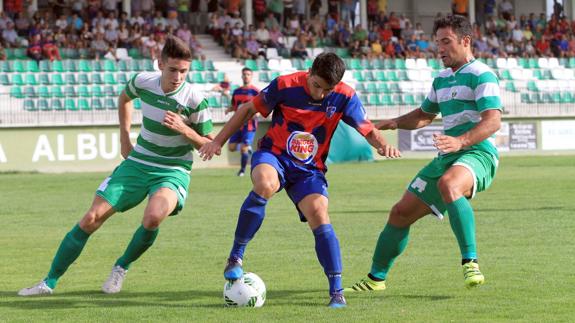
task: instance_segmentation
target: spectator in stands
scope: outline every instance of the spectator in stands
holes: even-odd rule
[[[433,58],[435,53],[431,50],[428,36],[426,34],[422,34],[417,41],[417,45],[420,52],[423,55],[427,58]]]
[[[256,40],[263,46],[265,47],[272,46],[270,43],[270,35],[269,31],[266,27],[264,22],[260,21],[258,24],[258,28],[255,33]]]
[[[532,41],[529,41],[525,40],[523,44],[522,52],[524,57],[535,57],[536,55],[536,50],[534,46],[533,45]]]
[[[145,22],[144,18],[142,16],[140,11],[135,11],[133,16],[130,19],[130,26],[138,25],[141,27]]]
[[[487,43],[493,55],[497,56],[500,52],[500,45],[499,40],[494,32],[490,32],[489,36],[487,38]]]
[[[306,6],[306,1],[304,0],[293,0],[293,13],[297,15],[300,20],[303,21],[305,20]],[[312,17],[315,15],[311,15]]]
[[[349,54],[354,58],[358,58],[362,57],[362,55],[361,42],[358,40],[354,40],[351,45],[348,49],[349,50]]]
[[[367,10],[368,28],[372,29],[373,27],[374,29],[374,25],[376,22],[376,18],[378,15],[379,8],[378,7],[378,0],[367,0]]]
[[[359,24],[355,26],[354,31],[352,37],[353,40],[358,40],[361,42],[362,42],[367,39],[368,39],[368,35],[367,31],[363,28],[362,28],[360,24]]]
[[[549,42],[546,37],[542,37],[536,42],[535,47],[537,55],[541,56],[546,57],[550,56],[550,46]]]
[[[26,11],[21,13],[17,13],[14,20],[15,27],[17,34],[22,35],[27,35],[31,24],[31,22],[27,15]],[[4,29],[2,28],[0,27],[0,29]]]
[[[2,37],[8,47],[14,47],[25,46],[23,41],[18,35],[15,29],[14,28],[14,24],[11,20],[6,23],[7,28],[2,31]]]
[[[253,0],[253,6],[255,19],[257,23],[264,21],[266,14],[266,0]]]
[[[34,60],[38,61],[38,62],[43,59],[42,48],[41,36],[40,34],[36,34],[36,35],[31,36],[28,47],[27,48],[27,56]]]
[[[281,26],[283,22],[284,5],[283,0],[267,0],[267,9],[269,13],[273,15],[279,26],[280,25]],[[270,25],[266,22],[267,26],[270,30],[272,26]]]
[[[143,15],[150,14],[154,11],[155,7],[155,1],[153,0],[141,0],[139,1],[132,1],[132,6],[134,3],[135,2],[139,2],[140,7]]]
[[[293,44],[291,51],[291,56],[295,58],[299,58],[304,59],[308,58],[308,55],[306,47],[307,47],[307,44],[305,35],[301,34],[296,40]]]
[[[59,17],[55,22],[55,27],[63,29],[66,29],[68,25],[67,18],[66,20],[66,15],[63,14],[59,16]]]
[[[203,55],[203,47],[198,40],[197,41],[196,35],[192,34],[190,40],[189,46],[192,51],[193,56],[197,58],[201,58]]]
[[[0,30],[4,30],[7,29],[8,22],[13,22],[13,21],[10,17],[6,15],[6,12],[2,11],[0,11]]]
[[[250,34],[247,40],[245,45],[247,54],[251,59],[257,59],[260,54],[260,45],[256,39],[254,34]],[[261,53],[261,54],[265,60],[265,54]]]
[[[310,20],[310,27],[312,31],[315,35],[321,39],[325,38],[325,32],[326,26],[323,19],[321,18],[319,14],[314,15]]]
[[[296,14],[292,14],[287,20],[286,25],[286,34],[289,35],[294,35],[298,29],[299,30],[301,28],[298,16]]]
[[[377,39],[371,43],[371,48],[372,58],[375,59],[379,59],[384,58],[383,53],[383,48],[381,42]]]
[[[268,12],[268,15],[265,20],[265,24],[268,29],[268,30],[272,30],[274,26],[275,27],[279,29],[280,29],[280,25],[278,20],[276,16],[275,16],[273,12]]]
[[[104,38],[104,34],[102,33],[96,33],[95,37],[92,41],[90,45],[91,53],[92,51],[93,56],[97,59],[103,58],[108,52],[110,47]]]
[[[337,40],[339,47],[347,47],[349,46],[352,39],[349,24],[342,23],[338,24],[339,29],[337,37],[338,36]]]
[[[269,42],[271,46],[276,48],[278,50],[278,54],[281,51],[285,49],[285,47],[283,43],[283,34],[279,28],[279,26],[273,26],[269,33],[270,37],[270,38]]]
[[[47,33],[44,40],[42,43],[42,52],[44,57],[51,61],[57,60],[61,60],[61,57],[59,49],[54,40],[53,34],[49,33]]]
[[[230,23],[226,22],[220,34],[220,42],[224,48],[225,51],[229,53],[231,49],[231,45],[233,40],[231,30]]]
[[[291,19],[293,12],[293,0],[283,0],[283,4],[284,8],[283,13],[283,19],[284,19],[282,23],[283,26],[289,29],[289,20]]]
[[[189,45],[191,44],[192,33],[187,23],[183,23],[180,28],[177,29],[176,36],[181,39],[185,43]]]
[[[402,37],[401,36],[401,31],[400,22],[399,18],[395,15],[395,12],[391,12],[389,17],[389,21],[388,23],[394,36],[398,38]]]
[[[212,91],[214,91],[218,92],[222,95],[227,97],[230,98],[231,82],[230,84],[229,76],[225,73],[224,73],[222,81],[215,85],[212,89]]]
[[[113,47],[117,47],[118,39],[119,39],[118,30],[114,28],[111,24],[106,25],[106,30],[104,34],[104,38],[108,43],[109,45]]]
[[[127,26],[127,23],[124,21],[125,22],[121,22],[120,26],[117,32],[118,34],[118,47],[123,48],[131,48],[130,37],[130,32]]]
[[[341,17],[341,21],[345,23],[346,24],[351,23],[351,27],[354,28],[355,26],[355,9],[357,5],[357,0],[342,0],[340,4]]]
[[[141,28],[139,24],[136,24],[131,28],[130,33],[129,41],[131,45],[131,48],[135,48],[140,49],[142,46],[142,36],[143,36]]]
[[[555,0],[554,0],[553,9],[553,15],[557,18],[558,18],[562,17],[563,13],[563,6],[559,1]]]
[[[499,5],[499,14],[500,12],[505,20],[509,20],[511,15],[513,14],[513,4],[508,0],[502,0],[500,4]]]
[[[489,58],[493,57],[492,52],[491,52],[487,43],[487,37],[483,36],[479,38],[475,38],[473,43],[474,53],[475,57],[480,58]]]
[[[521,43],[524,37],[524,32],[520,29],[520,25],[518,24],[516,24],[514,29],[512,31],[511,36],[511,40],[516,43]]]
[[[314,16],[317,14],[319,14],[319,12],[322,6],[322,0],[309,0],[310,11],[310,15],[313,16]]]
[[[155,13],[153,20],[153,25],[154,27],[163,29],[166,27],[167,23],[167,21],[162,14],[163,13],[159,10],[156,10]]]
[[[452,0],[451,8],[454,15],[459,15],[463,16],[468,17],[468,0]]]

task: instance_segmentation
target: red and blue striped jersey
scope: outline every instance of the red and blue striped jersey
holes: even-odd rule
[[[234,112],[237,111],[238,107],[242,104],[250,101],[259,94],[259,89],[252,85],[244,86],[238,88],[233,91],[232,98],[232,108]],[[245,125],[243,126],[241,130],[244,130],[245,127],[247,131],[256,131],[257,127],[257,119],[254,117],[247,121]]]
[[[327,171],[325,164],[329,151],[330,142],[340,120],[351,126],[364,136],[370,133],[375,127],[367,117],[364,107],[352,88],[342,82],[338,83],[330,93],[322,101],[316,101],[310,96],[307,84],[308,72],[298,72],[292,74],[281,76],[275,79],[252,101],[256,109],[262,116],[266,117],[273,112],[271,124],[265,135],[259,142],[259,149],[269,151],[274,154],[286,156],[306,167]]]

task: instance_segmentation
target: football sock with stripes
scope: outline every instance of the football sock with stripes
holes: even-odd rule
[[[446,205],[449,216],[449,221],[452,229],[457,239],[461,253],[463,259],[476,259],[477,257],[476,249],[475,228],[474,213],[470,203],[465,197],[462,197],[457,200]]]
[[[90,235],[82,230],[78,223],[65,236],[60,245],[52,262],[50,270],[47,276],[44,280],[51,289],[55,288],[58,280],[66,271],[71,264],[79,257]]]
[[[116,261],[115,265],[119,266],[127,270],[133,262],[139,258],[148,248],[152,246],[159,232],[159,227],[151,230],[146,229],[142,224],[136,231],[133,236],[127,248],[122,256]]]
[[[372,260],[372,265],[370,273],[371,276],[380,280],[385,280],[388,272],[393,264],[394,260],[404,251],[408,243],[409,229],[411,227],[399,228],[389,223],[388,222],[380,234],[377,243]]]
[[[313,230],[313,232],[315,239],[315,248],[318,259],[324,270],[329,282],[329,291],[331,295],[342,291],[342,278],[341,280],[342,264],[339,242],[331,224],[323,224]]]
[[[230,258],[236,257],[237,258],[242,259],[247,245],[259,229],[265,217],[265,207],[267,203],[267,200],[256,193],[251,191],[245,200],[240,210],[237,224],[235,234],[234,244],[230,253]]]

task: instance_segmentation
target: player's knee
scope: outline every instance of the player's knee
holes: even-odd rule
[[[397,227],[406,227],[412,224],[412,220],[409,214],[401,204],[397,203],[392,207],[388,221],[392,224]]]
[[[145,228],[149,230],[151,229],[155,229],[159,227],[162,221],[163,217],[162,217],[158,215],[149,215],[143,218],[142,224],[144,227]]]
[[[103,221],[99,215],[94,211],[93,210],[89,210],[80,221],[79,225],[82,230],[88,233],[92,233],[98,229],[103,223]]]
[[[269,180],[263,180],[254,184],[254,188],[253,191],[259,195],[267,199],[271,198],[279,188],[279,184],[276,182]]]

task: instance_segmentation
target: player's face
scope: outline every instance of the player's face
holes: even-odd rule
[[[248,85],[252,82],[253,72],[249,71],[243,71],[242,74],[242,80],[244,85]]]
[[[180,59],[169,58],[165,61],[159,59],[159,67],[162,73],[161,79],[162,87],[165,93],[174,91],[180,87],[185,81],[185,79],[190,67],[190,62],[186,60]]]
[[[310,92],[310,96],[315,100],[322,100],[335,88],[330,85],[322,78],[316,75],[310,74],[309,75],[307,80],[307,84]]]
[[[445,67],[453,68],[451,70],[456,70],[466,63],[467,56],[471,54],[470,46],[471,44],[471,37],[465,36],[460,38],[450,27],[438,29],[436,33],[436,42],[440,56]]]

